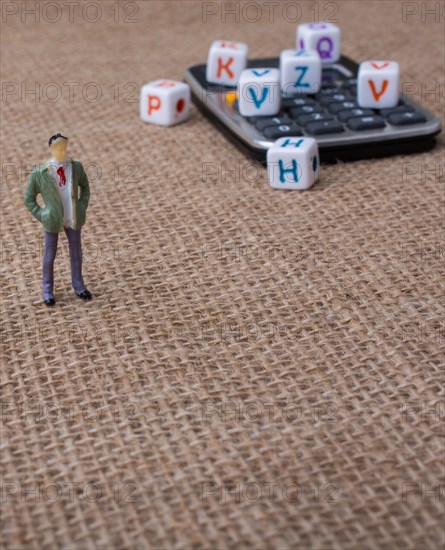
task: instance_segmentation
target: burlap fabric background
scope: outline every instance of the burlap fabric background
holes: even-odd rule
[[[8,83],[2,96],[2,405],[3,435],[2,517],[3,545],[8,548],[440,548],[443,543],[443,405],[442,234],[443,134],[433,153],[321,167],[321,181],[308,193],[275,192],[266,184],[265,171],[252,165],[193,108],[189,122],[170,130],[140,123],[135,86],[162,77],[182,79],[186,66],[205,61],[210,41],[222,37],[247,41],[253,57],[277,54],[294,43],[296,10],[277,8],[271,24],[265,3],[257,23],[254,7],[235,24],[233,15],[220,15],[231,6],[212,3],[205,22],[200,2],[139,2],[136,15],[123,3],[93,2],[85,18],[75,5],[73,23],[64,2],[38,3],[39,20],[11,1],[2,24],[2,79]],[[95,299],[83,304],[71,292],[66,238],[62,235],[56,266],[56,307],[50,311],[41,304],[40,270],[42,230],[21,203],[29,168],[48,157],[47,138],[59,129],[70,137],[70,154],[88,167],[92,194],[84,235],[85,279]],[[416,98],[443,118],[443,19],[419,12],[404,19],[401,2],[318,3],[321,20],[337,5],[344,53],[356,59],[396,57],[401,63],[402,78]],[[302,22],[314,19],[308,3],[299,3]]]

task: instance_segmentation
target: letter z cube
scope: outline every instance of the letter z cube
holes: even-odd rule
[[[357,98],[359,106],[365,108],[389,108],[394,107],[398,104],[399,96],[399,66],[397,62],[393,61],[366,61],[361,63],[359,69],[357,77]]]
[[[248,52],[248,46],[243,43],[224,40],[219,40],[213,42],[209,50],[206,71],[206,78],[208,82],[213,83],[231,86],[236,86],[240,77],[241,73],[245,68],[247,64]]]
[[[322,66],[320,57],[316,51],[312,50],[283,50],[280,55],[280,67],[281,87],[283,94],[287,96],[298,93],[302,93],[313,94],[318,93],[321,85],[322,73]]]
[[[315,183],[318,178],[319,170],[319,157],[317,141],[313,138],[301,137],[285,137],[277,140],[267,151],[267,157],[268,177],[270,186],[277,189],[283,189],[304,190],[309,188]]]
[[[140,99],[140,116],[143,121],[159,125],[167,126],[171,126],[181,122],[187,119],[189,114],[191,93],[189,85],[178,81],[161,79],[146,84],[141,88]]]

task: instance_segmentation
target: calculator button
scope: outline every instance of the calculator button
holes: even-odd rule
[[[397,107],[381,109],[379,112],[380,115],[386,117],[392,114],[399,113],[410,112],[414,112],[415,110],[412,106],[408,105],[398,105]]]
[[[357,95],[357,80],[355,79],[350,79],[343,81],[341,85],[341,93],[348,93],[354,97],[358,96]]]
[[[255,123],[256,128],[260,131],[262,131],[266,128],[272,126],[292,124],[294,122],[287,116],[280,117],[264,117],[260,120]]]
[[[311,98],[303,97],[295,97],[293,98],[289,98],[283,99],[282,104],[283,109],[288,109],[302,106],[307,105],[314,105],[315,101]]]
[[[328,107],[329,111],[333,114],[336,114],[343,110],[347,109],[351,109],[358,108],[357,102],[353,101],[341,101],[343,102],[339,102],[331,103]]]
[[[310,122],[319,121],[334,120],[334,119],[330,114],[324,113],[309,113],[311,114],[302,115],[297,118],[298,125],[299,124],[304,125]]]
[[[354,131],[358,131],[372,129],[381,128],[385,127],[385,122],[383,118],[376,115],[371,116],[357,117],[350,118],[347,123],[348,128]]]
[[[330,94],[326,96],[322,96],[319,101],[321,105],[326,106],[332,103],[333,102],[339,102],[350,101],[354,99],[349,93],[337,93],[335,94]]]
[[[338,86],[334,86],[329,88],[324,88],[324,87],[318,92],[318,96],[319,98],[324,97],[326,97],[341,93],[344,93],[336,87]]]
[[[349,79],[343,80],[341,84],[343,88],[349,88],[347,89],[353,88],[357,86],[357,79],[355,78],[353,79]]]
[[[336,121],[332,120],[333,121],[327,121],[313,122],[309,123],[305,126],[305,130],[309,133],[314,135],[335,133],[344,132],[343,125]]]
[[[302,135],[302,131],[297,125],[292,123],[288,125],[272,126],[265,129],[263,133],[266,138],[271,139],[277,139],[283,137],[294,136],[298,136]]]
[[[324,109],[323,109],[316,105],[305,105],[301,107],[297,107],[290,110],[289,113],[292,118],[296,118],[300,116],[305,114],[316,113],[324,113]]]
[[[288,115],[284,111],[280,111],[275,117],[273,117],[266,115],[260,116],[242,117],[247,119],[250,123],[255,124],[260,121],[266,120],[266,119],[278,117],[285,117]]]
[[[426,117],[422,113],[416,112],[406,112],[402,113],[395,113],[388,116],[388,122],[393,125],[398,126],[402,125],[415,124],[426,122]]]
[[[342,110],[337,113],[337,116],[339,120],[344,122],[348,120],[353,117],[362,116],[370,116],[374,115],[374,111],[370,109],[366,109],[356,108],[354,109]]]
[[[265,118],[264,117],[258,116],[253,116],[251,117],[246,117],[249,122],[253,124],[257,124],[255,123],[261,120]]]

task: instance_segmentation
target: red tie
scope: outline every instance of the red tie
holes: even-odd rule
[[[59,177],[59,186],[61,187],[65,185],[66,183],[66,177],[65,175],[63,166],[62,166],[57,169],[57,173]]]

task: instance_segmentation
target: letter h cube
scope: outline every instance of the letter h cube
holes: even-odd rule
[[[268,178],[270,186],[277,189],[283,189],[304,190],[309,188],[315,183],[318,178],[319,170],[319,161],[318,146],[315,138],[301,137],[286,137],[278,139],[268,150],[267,155]]]

